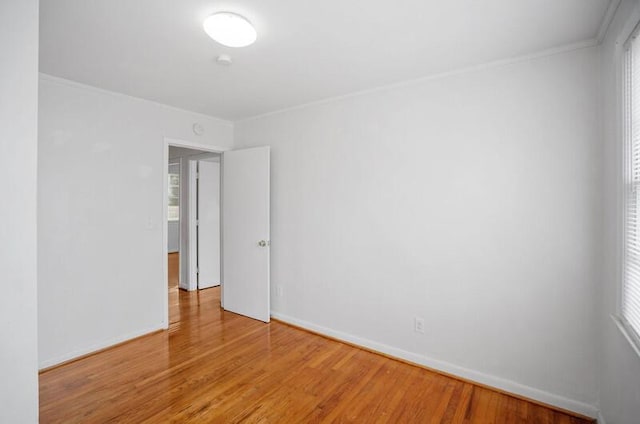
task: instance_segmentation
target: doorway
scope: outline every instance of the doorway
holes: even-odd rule
[[[169,323],[179,320],[179,316],[170,318],[169,310],[180,312],[180,297],[184,294],[198,294],[200,289],[221,290],[220,304],[224,310],[266,322],[270,321],[270,219],[270,148],[266,146],[235,150],[225,150],[172,139],[165,139],[164,176],[165,181],[163,207],[164,211],[163,240],[165,288],[169,280],[169,243],[170,187],[175,181],[169,178],[169,163],[179,163],[179,219],[178,284],[177,297],[172,300],[176,306],[171,308],[167,297],[165,321],[168,327]],[[217,198],[203,198],[202,191],[217,193]]]
[[[167,279],[169,294],[169,324],[179,321],[182,309],[181,305],[187,298],[184,293],[220,286],[220,153],[199,149],[168,145],[167,180],[166,227],[167,239]]]

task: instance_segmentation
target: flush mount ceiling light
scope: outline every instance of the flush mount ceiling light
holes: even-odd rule
[[[252,24],[245,18],[237,14],[230,12],[220,12],[212,15],[205,19],[203,26],[205,31],[212,39],[221,44],[230,47],[244,47],[254,43],[257,37],[256,31]]]

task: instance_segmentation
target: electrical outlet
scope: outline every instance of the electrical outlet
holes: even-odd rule
[[[281,285],[277,285],[276,288],[276,294],[278,297],[282,297],[283,295],[283,287]]]
[[[425,330],[425,326],[424,319],[419,317],[414,317],[414,330],[415,332],[424,334]]]

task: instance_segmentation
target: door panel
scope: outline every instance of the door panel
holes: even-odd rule
[[[248,149],[225,152],[223,156],[222,168],[223,172],[222,209],[223,270],[222,302],[224,309],[266,322],[270,320],[270,147],[260,147]]]
[[[198,280],[198,288],[202,289],[220,285],[220,163],[200,159],[198,166],[198,264],[199,271]]]

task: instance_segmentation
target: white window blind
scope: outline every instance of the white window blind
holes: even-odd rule
[[[640,42],[637,38],[637,30],[626,44],[624,87],[624,136],[625,140],[624,171],[625,214],[624,221],[624,278],[622,291],[621,308],[622,321],[632,334],[635,341],[639,340],[640,330],[640,221],[639,217],[640,193]]]

